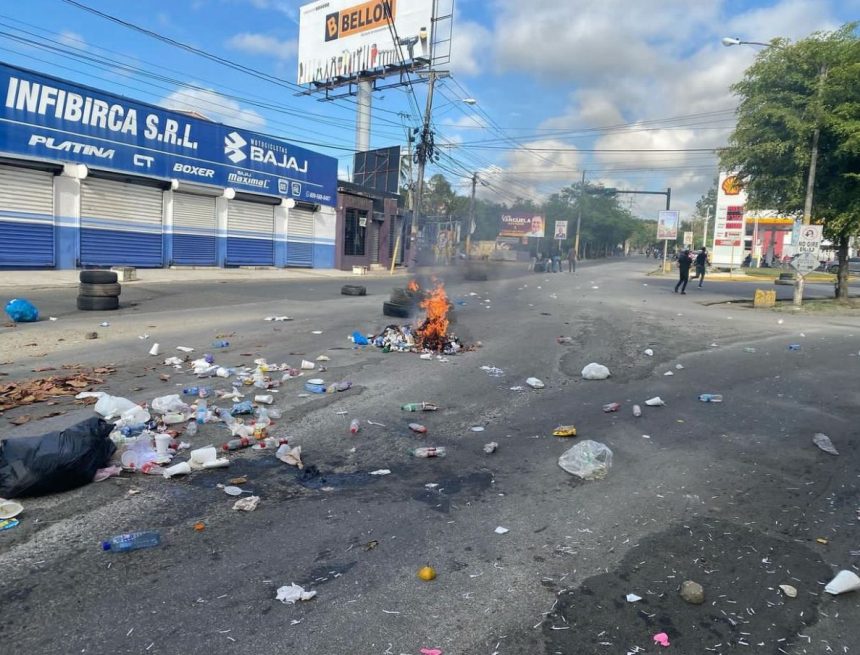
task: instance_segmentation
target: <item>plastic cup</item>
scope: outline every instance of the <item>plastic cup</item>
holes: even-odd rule
[[[154,343],[149,351],[149,355],[154,356],[158,356],[160,351],[160,344],[158,343]]]
[[[825,588],[825,592],[832,595],[836,595],[852,591],[860,590],[860,577],[851,571],[845,570],[841,570]]]
[[[169,434],[160,433],[155,436],[155,445],[156,451],[159,455],[163,455],[167,454],[172,438]]]
[[[191,465],[187,462],[182,462],[174,465],[165,469],[163,474],[165,478],[170,478],[176,475],[182,475],[187,474],[191,472]]]
[[[196,466],[205,467],[208,463],[216,461],[218,458],[218,454],[216,448],[212,446],[192,450],[190,453],[190,463]]]

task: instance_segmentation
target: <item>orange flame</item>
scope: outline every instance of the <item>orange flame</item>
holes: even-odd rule
[[[426,311],[427,316],[424,322],[418,330],[421,344],[424,348],[440,351],[444,348],[449,322],[448,318],[449,302],[442,282],[435,280],[435,287],[425,295],[425,299],[421,301],[419,306]]]
[[[419,291],[419,286],[416,280],[410,280],[407,285],[407,290],[413,293]]]

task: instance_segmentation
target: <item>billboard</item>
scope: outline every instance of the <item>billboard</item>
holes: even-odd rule
[[[543,216],[530,213],[511,213],[501,215],[499,236],[504,237],[544,237],[545,221]]]
[[[417,69],[429,65],[432,56],[433,0],[319,0],[300,7],[297,82],[303,84],[338,85],[358,76],[383,75],[398,69]]]
[[[716,266],[733,267],[740,266],[745,256],[745,214],[746,194],[737,177],[733,174],[721,172],[719,178],[715,216],[713,248],[711,255],[712,264]]]
[[[676,210],[663,210],[658,213],[657,240],[672,240],[677,239],[677,233],[679,224],[680,212]]]
[[[0,152],[26,158],[84,164],[90,167],[167,180],[176,180],[233,188],[238,191],[289,198],[305,202],[334,206],[336,202],[337,160],[268,136],[204,120],[8,65],[0,64],[0,97],[5,99],[0,111]]]
[[[391,147],[354,153],[353,182],[360,186],[378,191],[395,194],[399,193],[401,154],[400,146]]]

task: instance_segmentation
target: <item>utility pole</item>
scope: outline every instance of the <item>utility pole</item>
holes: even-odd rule
[[[582,172],[580,190],[578,200],[578,209],[574,247],[575,259],[574,266],[579,257],[580,235],[582,212],[582,205],[585,189],[586,172],[584,169]]]
[[[417,238],[422,209],[422,199],[424,187],[424,181],[425,167],[427,160],[433,157],[433,137],[430,125],[431,123],[432,105],[436,76],[435,71],[429,71],[428,76],[428,90],[423,124],[416,150],[416,158],[418,165],[418,178],[416,182],[413,206],[413,213],[410,240],[410,268],[414,270],[417,265],[418,249]]]
[[[364,152],[369,150],[371,131],[371,113],[372,101],[373,81],[369,79],[360,79],[357,90],[356,101],[356,125],[355,148],[356,152]]]
[[[471,178],[472,186],[469,213],[469,223],[466,241],[466,256],[467,260],[470,259],[471,247],[471,236],[476,227],[475,222],[475,211],[476,191],[476,187],[478,179],[478,173],[474,172]]]

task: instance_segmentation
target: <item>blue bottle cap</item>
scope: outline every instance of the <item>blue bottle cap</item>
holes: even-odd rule
[[[107,551],[111,550],[111,543],[108,541],[104,541],[100,543],[103,550],[103,551]]]

